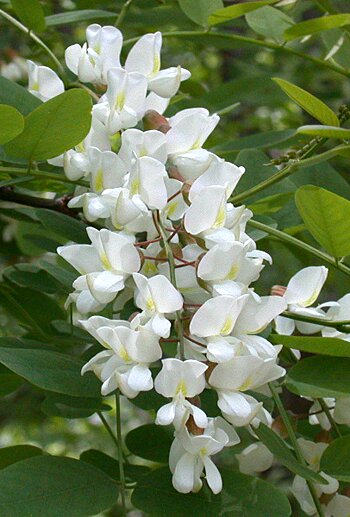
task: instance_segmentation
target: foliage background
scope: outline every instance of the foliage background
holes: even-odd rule
[[[270,26],[268,20],[271,13],[262,11],[221,24],[218,30],[259,40],[260,44],[246,44],[241,41],[216,38],[215,31],[207,34],[184,14],[176,0],[133,0],[121,26],[125,39],[160,30],[166,34],[162,57],[164,67],[180,64],[192,72],[192,78],[181,86],[181,92],[167,113],[193,106],[205,106],[212,112],[222,112],[221,123],[208,144],[217,154],[246,167],[247,173],[239,186],[238,193],[254,185],[274,172],[272,160],[295,148],[299,148],[309,139],[294,132],[297,127],[315,122],[312,118],[287,97],[271,78],[276,77],[287,79],[317,96],[336,111],[348,101],[350,93],[350,38],[348,30],[344,30],[344,41],[340,50],[326,62],[340,64],[348,73],[348,77],[284,51],[279,32],[281,27],[279,19]],[[113,454],[113,444],[102,429],[100,420],[95,416],[85,419],[67,419],[49,416],[39,409],[44,393],[26,384],[21,384],[19,389],[0,399],[0,447],[29,442],[56,454],[66,454],[78,457],[81,451],[94,447]],[[261,215],[257,219],[282,229],[313,245],[317,245],[305,228],[296,208],[293,193],[298,186],[313,183],[350,199],[350,189],[348,159],[337,157],[329,163],[325,162],[302,170],[249,200],[248,206],[268,195],[285,192],[283,207],[275,212]],[[40,263],[50,246],[45,228],[39,228],[23,210],[23,221],[5,216],[6,202],[0,204],[0,267],[4,284],[10,279],[15,267],[24,263],[34,266]],[[48,20],[47,27],[41,36],[61,61],[68,44],[84,41],[86,24],[94,22],[105,24],[114,22],[113,18],[95,17],[89,21],[52,25],[51,15],[89,9],[119,13],[125,2],[117,0],[63,0],[41,2]],[[322,264],[317,259],[297,249],[266,236],[259,241],[260,248],[269,252],[274,257],[274,266],[266,268],[257,286],[259,292],[266,295],[272,285],[285,283],[296,271],[305,266]],[[2,18],[0,24],[0,43],[2,68],[16,56],[22,56],[55,68],[48,55],[26,35]],[[346,12],[349,6],[346,0],[321,1],[297,0],[277,8],[296,22],[322,15],[329,5],[337,12]],[[294,43],[291,47],[323,60],[342,33],[342,29],[333,29],[308,39]],[[66,294],[47,274],[41,273],[41,281],[34,290],[38,294],[42,290],[55,297],[59,321],[66,319],[62,309]],[[23,335],[23,329],[9,309],[7,300],[2,298],[0,310],[0,336]],[[324,295],[325,299],[337,299],[350,290],[341,272],[331,268]],[[124,401],[125,430],[150,420],[148,413]],[[29,191],[53,191],[70,194],[71,185],[47,181],[32,181],[24,187]],[[36,308],[44,321],[52,318],[44,302]],[[50,236],[52,250],[62,240],[59,235]],[[176,31],[200,31],[201,35],[176,35]],[[282,45],[279,49],[264,48],[265,41]],[[84,342],[84,337],[76,331],[76,349]],[[66,333],[61,333],[62,346],[66,346],[70,338]],[[0,6],[11,13],[9,1],[1,0]],[[285,473],[275,472],[283,486]],[[19,82],[27,85],[24,76]],[[22,284],[17,276],[17,286]]]

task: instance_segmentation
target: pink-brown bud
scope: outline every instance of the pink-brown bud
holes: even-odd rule
[[[170,127],[168,121],[165,117],[154,110],[148,110],[145,114],[143,120],[144,130],[157,130],[165,134],[169,131]]]
[[[271,295],[279,296],[283,297],[285,293],[287,288],[285,286],[277,285],[273,285],[271,289]]]

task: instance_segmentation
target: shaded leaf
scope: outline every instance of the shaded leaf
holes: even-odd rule
[[[294,393],[308,397],[316,398],[325,397],[339,397],[350,396],[350,358],[345,358],[318,356],[303,359],[291,368],[287,376],[286,381],[287,388]]]
[[[209,19],[209,25],[214,25],[227,22],[227,21],[238,18],[248,13],[259,9],[259,14],[262,7],[267,5],[275,3],[279,0],[261,0],[259,1],[254,1],[236,4],[217,10],[210,14]]]
[[[284,42],[284,34],[285,30],[294,24],[293,20],[283,12],[277,9],[267,5],[268,6],[263,7],[257,11],[254,11],[246,15],[246,20],[248,24],[256,33],[272,39],[278,42]]]
[[[126,445],[130,451],[137,456],[153,461],[161,463],[167,463],[168,461],[170,447],[173,440],[173,430],[166,427],[160,426],[153,424],[147,424],[130,431],[127,435],[125,441]]]
[[[43,31],[45,28],[45,21],[44,12],[39,0],[10,0],[16,14],[26,27],[35,31]]]
[[[46,24],[48,27],[55,26],[64,25],[81,22],[82,21],[92,20],[95,22],[101,19],[109,19],[111,18],[115,20],[116,14],[112,12],[104,10],[98,9],[83,9],[85,10],[80,10],[57,13],[46,17]]]
[[[307,336],[288,336],[272,334],[268,337],[270,341],[275,344],[281,344],[286,347],[292,349],[296,349],[305,352],[316,354],[338,357],[350,357],[350,343],[345,340],[335,338]]]
[[[219,9],[223,8],[223,4],[222,0],[197,0],[194,3],[193,0],[178,0],[181,9],[187,17],[197,24],[204,26],[208,26],[208,19],[210,14]]]
[[[298,128],[297,133],[315,136],[320,136],[325,138],[346,139],[350,139],[350,129],[332,126],[314,125],[306,125]]]
[[[96,514],[113,505],[117,496],[117,488],[115,482],[108,476],[100,470],[86,463],[70,458],[47,456],[35,456],[16,463],[0,471],[0,512],[2,517],[31,517],[35,516],[46,517],[77,517]]]
[[[336,28],[345,26],[350,24],[350,14],[343,13],[345,14],[340,14],[330,15],[312,19],[305,21],[299,23],[290,28],[285,31],[285,37],[287,41],[289,41],[301,37]]]
[[[320,467],[325,473],[341,481],[348,483],[350,483],[350,434],[332,441],[323,454],[321,458]]]
[[[0,102],[4,104],[12,106],[25,116],[35,109],[44,103],[33,95],[25,88],[14,82],[9,80],[2,76],[0,76]]]
[[[8,466],[17,462],[34,456],[38,456],[43,454],[43,452],[40,448],[30,445],[18,445],[14,446],[0,448],[0,469],[6,468]]]
[[[117,481],[120,481],[120,476],[119,465],[117,461],[103,452],[98,450],[92,449],[85,451],[80,455],[80,459],[85,462],[93,465],[98,468]],[[125,463],[124,465],[124,469],[126,480],[131,482],[136,481],[149,472],[149,468],[144,466],[136,465]]]

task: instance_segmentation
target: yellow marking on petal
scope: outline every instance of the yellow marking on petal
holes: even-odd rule
[[[226,216],[226,212],[224,207],[222,205],[219,210],[215,221],[213,225],[213,228],[218,228],[223,226],[225,222]]]
[[[225,322],[222,328],[221,329],[220,334],[224,335],[228,335],[231,331],[233,323],[233,321],[231,317],[228,317]]]
[[[117,96],[115,107],[116,109],[121,110],[123,109],[125,102],[125,92],[120,92]]]
[[[199,137],[194,143],[191,148],[192,150],[201,148],[201,143]]]
[[[234,280],[236,277],[239,270],[239,266],[237,264],[233,264],[233,265],[230,270],[226,277],[226,279],[230,280]]]
[[[96,192],[100,192],[102,191],[104,186],[103,183],[103,170],[101,169],[99,169],[96,174],[93,187],[95,191]]]
[[[34,82],[31,87],[32,90],[35,91],[39,91],[39,84],[38,82]]]
[[[103,267],[107,270],[111,270],[112,268],[112,267],[106,254],[107,253],[103,253],[105,252],[101,253],[100,257]]]
[[[248,377],[244,383],[237,389],[240,391],[245,391],[249,389],[252,384],[252,380],[251,377]]]
[[[208,451],[206,447],[202,447],[199,452],[199,453],[203,458],[203,456],[207,456],[208,455]]]
[[[157,53],[155,53],[154,56],[154,62],[153,67],[152,74],[156,74],[160,69],[160,55]]]
[[[185,397],[186,397],[187,393],[187,388],[185,382],[182,380],[181,380],[178,385],[176,389],[176,395],[181,394]]]
[[[135,195],[139,193],[139,190],[140,184],[139,180],[136,179],[131,182],[130,191],[131,195]]]
[[[139,157],[143,157],[148,155],[147,149],[144,147],[143,146],[139,153]]]
[[[94,47],[93,45],[93,49],[98,55],[101,51],[101,47],[99,43],[97,43]]]
[[[168,204],[166,208],[166,215],[169,217],[171,217],[175,212],[178,206],[178,201],[174,201],[169,203]]]
[[[305,307],[309,307],[311,305],[315,302],[317,298],[319,293],[317,289],[316,291],[314,291],[312,295],[306,300],[301,303],[301,305]]]
[[[121,349],[119,351],[119,355],[123,361],[128,362],[132,361],[132,360],[128,353],[126,349],[123,345],[121,345]]]
[[[146,306],[147,310],[152,311],[156,310],[155,309],[155,304],[152,298],[148,298],[146,302]]]

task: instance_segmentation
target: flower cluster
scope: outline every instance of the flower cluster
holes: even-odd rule
[[[155,416],[157,425],[174,425],[174,437],[169,460],[175,489],[183,493],[200,490],[204,476],[215,495],[222,489],[221,475],[211,457],[223,449],[240,442],[235,428],[246,426],[252,435],[261,421],[271,426],[272,418],[261,401],[269,383],[284,376],[285,371],[278,363],[278,355],[282,347],[273,345],[259,334],[274,320],[279,333],[292,333],[294,322],[280,316],[284,310],[322,315],[322,308],[304,309],[315,301],[326,276],[325,267],[302,271],[291,280],[287,288],[275,288],[276,292],[268,296],[259,296],[252,286],[271,257],[256,248],[256,243],[246,232],[246,224],[253,214],[244,206],[233,206],[230,197],[245,170],[220,158],[203,147],[220,118],[203,108],[185,109],[170,117],[163,115],[171,99],[191,73],[180,67],[160,68],[161,33],[146,34],[130,50],[123,67],[120,62],[122,35],[116,27],[93,25],[87,27],[85,45],[73,45],[66,50],[66,65],[83,82],[91,83],[102,94],[92,111],[92,127],[84,142],[51,162],[63,165],[67,178],[88,180],[90,187],[78,187],[68,206],[82,209],[85,219],[92,224],[87,230],[91,244],[71,244],[58,248],[58,253],[79,272],[67,303],[74,303],[81,317],[80,324],[104,349],[87,362],[81,373],[93,371],[102,383],[101,393],[106,396],[117,389],[129,399],[153,388],[166,399]],[[60,79],[49,69],[29,62],[29,89],[44,101],[64,91]],[[207,389],[214,390],[222,417],[209,417],[200,395]],[[121,311],[127,301],[135,307],[127,320]],[[268,451],[264,450],[264,466],[271,466]],[[109,318],[96,314],[106,310],[114,315]],[[328,311],[342,311],[340,303]],[[167,357],[162,351],[167,342]]]

